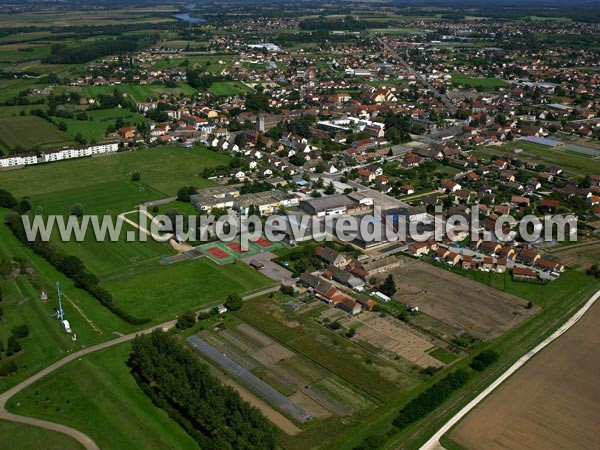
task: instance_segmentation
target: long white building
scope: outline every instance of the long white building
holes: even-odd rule
[[[118,140],[111,142],[107,142],[88,145],[74,148],[70,147],[51,150],[44,150],[39,156],[34,153],[27,153],[4,156],[0,157],[0,168],[16,167],[64,160],[117,152],[119,144]]]

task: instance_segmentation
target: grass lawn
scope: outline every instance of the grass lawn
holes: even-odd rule
[[[88,355],[63,367],[53,374],[39,381],[9,400],[9,408],[16,413],[37,417],[66,424],[88,434],[100,447],[113,450],[148,449],[154,448],[167,449],[198,449],[197,445],[187,433],[161,409],[157,408],[138,386],[125,364],[132,345],[126,343]]]
[[[3,282],[3,299],[2,306],[4,313],[0,326],[0,339],[5,343],[13,327],[25,323],[29,328],[29,336],[21,341],[23,350],[14,356],[20,368],[16,374],[0,378],[0,392],[35,373],[52,362],[65,356],[68,352],[112,338],[114,332],[126,333],[135,330],[115,316],[85,292],[74,287],[72,282],[13,236],[11,231],[3,224],[5,209],[0,212],[0,260],[10,261],[17,258],[27,261],[31,271],[27,276],[23,274]],[[59,326],[58,321],[53,317],[57,303],[55,281],[59,281],[64,295],[63,306],[66,316],[77,336],[77,341],[73,341]],[[45,302],[39,298],[40,291],[46,292],[49,298]],[[2,355],[1,364],[7,356]]]
[[[2,437],[2,448],[9,449],[32,449],[39,448],[42,441],[44,450],[84,450],[84,447],[77,441],[64,434],[47,430],[33,426],[1,420],[0,421],[0,434]]]
[[[17,116],[19,117],[0,118],[0,149],[7,150],[11,150],[20,146],[26,150],[30,150],[37,146],[44,147],[56,147],[73,143],[71,136],[61,131],[47,120],[34,116]]]
[[[430,352],[429,354],[433,357],[446,364],[450,364],[458,358],[458,355],[455,354],[442,348],[436,348],[436,349]]]
[[[253,91],[251,88],[239,81],[233,81],[229,82],[215,82],[210,86],[209,91],[212,95],[220,96],[243,95]]]
[[[97,242],[89,232],[83,242],[70,241],[66,242],[61,242],[57,231],[53,236],[53,240],[61,245],[66,252],[81,259],[89,270],[101,279],[106,275],[119,271],[131,268],[149,261],[157,261],[160,256],[176,253],[168,243],[159,243],[152,239],[142,242],[137,239],[138,233],[135,228],[124,222],[119,241],[115,242]],[[136,240],[128,243],[125,237],[129,231],[135,231]]]
[[[176,195],[177,190],[184,185],[200,188],[211,186],[210,182],[199,175],[204,168],[229,163],[229,156],[198,147],[186,149],[176,146],[165,147],[121,153],[93,158],[85,158],[42,165],[2,173],[2,186],[17,197],[30,196],[34,205],[34,212],[40,206],[43,213],[69,214],[72,204],[78,202],[82,204],[86,213],[116,213],[132,209],[141,202]],[[135,171],[141,172],[141,179],[138,183],[131,181],[131,174]]]
[[[506,86],[506,82],[500,79],[492,77],[493,78],[476,78],[470,77],[461,73],[455,72],[451,74],[452,76],[452,83],[456,84],[460,84],[471,87],[479,87],[492,90],[497,87],[501,87]]]
[[[583,273],[572,270],[567,270],[557,279],[547,284],[540,284],[516,281],[513,280],[509,272],[503,274],[492,272],[478,272],[480,271],[459,272],[462,274],[481,283],[531,301],[545,308],[564,298],[569,297],[579,291],[581,286],[589,285],[590,277]]]
[[[273,281],[241,262],[220,266],[205,258],[175,263],[171,265],[148,264],[139,269],[147,269],[131,275],[126,273],[122,277],[115,273],[115,278],[106,281],[102,285],[112,292],[116,304],[131,314],[142,317],[150,317],[157,320],[168,319],[179,313],[191,308],[209,307],[224,302],[229,294],[240,294],[266,286],[274,284]]]

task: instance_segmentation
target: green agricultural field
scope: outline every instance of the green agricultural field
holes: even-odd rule
[[[106,137],[106,131],[109,126],[115,125],[115,121],[119,118],[123,119],[125,123],[136,124],[148,122],[148,119],[141,115],[122,108],[114,108],[110,109],[105,109],[86,111],[89,120],[85,120],[67,119],[55,117],[52,119],[57,123],[63,120],[67,125],[67,133],[74,137],[79,133],[89,142],[94,141],[99,141]],[[0,109],[0,117],[3,113],[1,107]]]
[[[47,430],[33,426],[0,420],[0,434],[2,437],[2,447],[8,449],[31,449],[38,448],[42,441],[45,450],[84,450],[84,448],[80,443],[64,434]]]
[[[534,160],[541,161],[545,164],[549,165],[554,164],[561,166],[562,168],[579,175],[584,174],[596,174],[600,173],[600,160],[583,155],[571,153],[560,147],[552,149],[536,144],[518,140],[512,142],[510,145],[511,148],[520,148],[524,150],[524,156],[529,156]]]
[[[87,86],[82,89],[84,96],[93,97],[103,94],[112,94],[116,91],[120,93],[127,93],[137,102],[144,102],[151,98],[158,99],[160,95],[164,94],[175,95],[182,93],[189,95],[195,94],[196,90],[187,84],[181,84],[176,87],[171,88],[161,84],[155,84],[151,85],[132,85],[110,86]]]
[[[229,294],[240,294],[274,284],[274,283],[259,272],[242,263],[219,266],[206,258],[201,258],[195,260],[176,263],[169,265],[149,264],[144,267],[145,271],[130,276],[127,272],[123,274],[114,273],[115,278],[102,284],[113,293],[115,303],[131,314],[158,319],[173,318],[174,314],[193,308],[211,307],[224,302]]]
[[[114,450],[147,449],[198,449],[197,444],[176,422],[169,418],[165,411],[156,407],[138,386],[125,364],[132,346],[128,343],[97,352],[70,363],[53,374],[35,383],[11,399],[8,406],[14,412],[65,424],[86,433],[102,448]]]
[[[328,330],[323,326],[317,325],[307,318],[303,318],[288,309],[281,307],[267,297],[250,300],[240,311],[235,313],[238,317],[330,371],[358,389],[379,400],[387,402],[417,385],[418,381],[414,375],[404,372],[353,343]]]
[[[232,81],[230,82],[215,82],[210,86],[209,91],[212,95],[219,96],[243,95],[253,91],[250,87],[246,85],[239,81]]]
[[[473,78],[461,73],[456,72],[451,74],[452,76],[452,83],[464,85],[470,87],[480,88],[493,90],[497,87],[502,87],[506,86],[506,82],[500,79],[496,78]]]
[[[0,45],[0,61],[13,63],[18,62],[40,59],[49,55],[50,53],[50,45],[38,45],[16,44],[7,44],[5,45]]]
[[[20,105],[18,106],[0,106],[0,118],[3,118],[19,116],[23,112],[27,115],[31,109],[35,109],[39,108],[39,105]]]
[[[57,127],[46,120],[35,116],[18,116],[20,117],[0,118],[0,150],[8,151],[20,147],[30,150],[36,147],[57,147],[73,143],[72,137],[65,133],[60,131]]]
[[[69,214],[71,206],[75,203],[81,203],[86,213],[114,214],[130,210],[142,202],[176,195],[178,189],[182,186],[193,186],[200,188],[211,186],[210,182],[199,175],[204,168],[229,163],[229,156],[198,147],[186,149],[176,146],[146,149],[93,158],[85,158],[42,165],[2,173],[2,187],[13,193],[17,197],[30,196],[36,210],[44,213]],[[141,179],[138,183],[131,181],[131,174],[135,171],[141,172]]]

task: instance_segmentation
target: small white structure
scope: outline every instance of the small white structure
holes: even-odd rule
[[[391,299],[391,298],[384,294],[378,291],[373,294],[373,295],[384,302],[388,303]]]
[[[217,311],[219,314],[223,314],[227,312],[228,310],[224,305],[221,305],[217,306]]]
[[[70,323],[65,319],[60,322],[62,327],[68,334],[72,333],[72,330],[70,326]]]

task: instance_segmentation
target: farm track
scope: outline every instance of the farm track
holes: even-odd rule
[[[10,421],[30,425],[65,434],[80,442],[87,450],[99,450],[100,448],[91,437],[80,431],[62,424],[20,415],[12,413],[6,410],[6,404],[10,398],[14,396],[37,381],[52,373],[63,366],[84,356],[134,339],[137,335],[147,334],[157,329],[171,328],[175,326],[176,321],[171,321],[137,332],[122,336],[112,340],[98,344],[76,352],[72,353],[38,372],[34,375],[1,394],[0,395],[0,419],[4,419]]]

